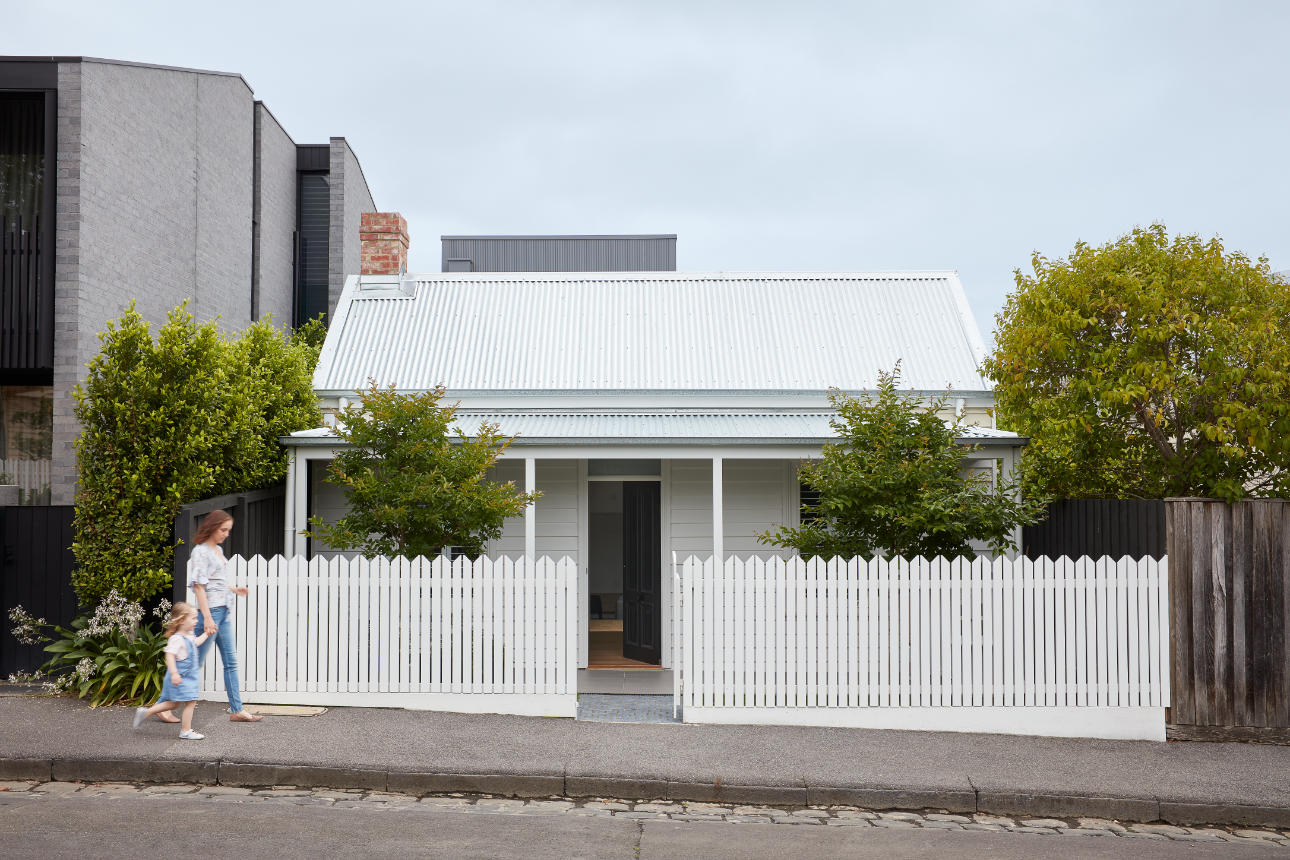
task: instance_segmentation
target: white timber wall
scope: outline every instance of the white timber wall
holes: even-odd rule
[[[232,584],[250,589],[232,613],[243,698],[252,703],[395,707],[414,709],[572,717],[576,713],[576,636],[577,571],[571,559],[488,559],[322,558],[235,558],[230,560]],[[216,652],[211,650],[202,670],[202,699],[227,702]]]
[[[674,575],[674,677],[676,700],[685,722],[817,725],[1153,740],[1165,740],[1165,709],[1169,704],[1169,621],[1166,559],[1018,559],[771,560],[727,558],[724,567],[690,556]]]
[[[723,461],[724,544],[727,555],[768,558],[784,554],[784,550],[758,542],[756,535],[783,524],[796,524],[799,516],[796,464],[777,460],[736,460]]]
[[[543,496],[537,504],[537,555],[558,558],[567,556],[577,561],[579,556],[578,537],[578,491],[579,487],[578,460],[538,460],[536,464],[536,483]],[[348,504],[342,487],[326,480],[327,461],[310,461],[309,465],[313,476],[312,513],[328,523],[334,523],[348,512]],[[524,517],[520,516],[505,520],[501,537],[487,544],[487,554],[495,556],[524,554]],[[512,481],[522,491],[524,487],[524,459],[507,459],[498,463],[490,472],[489,478],[498,482]],[[313,554],[338,554],[352,558],[358,556],[356,552],[341,553],[319,540],[313,540],[312,545]]]
[[[769,558],[786,552],[757,542],[756,535],[782,524],[795,526],[799,520],[796,461],[724,459],[723,466],[724,543],[727,554]],[[672,460],[670,475],[670,524],[671,543],[667,550],[683,557],[692,554],[711,554],[713,548],[712,493],[712,463],[708,460]]]
[[[327,480],[329,460],[300,460],[309,467],[312,484],[312,503],[311,514],[318,517],[328,524],[333,524],[348,513],[349,506],[342,486]],[[311,539],[310,548],[314,554],[337,554],[352,558],[360,555],[355,551],[340,551],[318,539]]]
[[[537,527],[537,552],[539,556],[568,557],[577,562],[579,558],[579,469],[577,460],[540,460],[536,461],[536,487],[542,494],[536,505]],[[524,551],[525,529],[524,518],[520,516],[505,520],[501,537],[489,543],[487,548],[489,555],[522,555]],[[489,476],[497,482],[512,481],[522,491],[524,487],[524,459],[512,458],[499,462]]]

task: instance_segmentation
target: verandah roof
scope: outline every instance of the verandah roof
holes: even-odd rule
[[[609,411],[461,410],[456,415],[455,426],[469,436],[484,422],[498,425],[504,434],[517,437],[514,445],[571,446],[602,445],[661,445],[678,444],[720,447],[746,445],[769,446],[820,446],[838,438],[829,423],[832,413],[825,411]],[[961,428],[958,441],[962,444],[1014,447],[1025,445],[1026,439],[1008,431],[972,426]],[[338,437],[331,427],[297,432],[281,440],[291,446],[337,445]]]

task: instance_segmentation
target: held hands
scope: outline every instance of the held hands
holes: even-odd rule
[[[246,596],[250,593],[248,587],[231,587],[230,589],[235,595],[242,596]]]

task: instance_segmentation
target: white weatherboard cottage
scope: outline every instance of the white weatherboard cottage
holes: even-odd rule
[[[490,554],[573,559],[579,573],[579,691],[672,691],[673,558],[785,555],[755,539],[758,532],[798,521],[801,499],[796,469],[833,438],[826,393],[834,386],[854,395],[876,389],[878,372],[901,364],[901,387],[930,398],[949,394],[949,407],[967,419],[963,442],[979,446],[964,468],[1013,467],[1024,439],[994,428],[992,387],[978,370],[984,347],[954,271],[844,273],[624,273],[372,275],[350,276],[334,315],[313,383],[324,410],[335,410],[372,381],[410,394],[445,385],[448,403],[459,402],[458,424],[468,433],[487,420],[516,438],[497,468],[497,477],[543,495],[489,547]],[[334,520],[344,512],[344,494],[326,481],[325,467],[338,445],[334,431],[322,427],[285,438],[291,450],[285,555],[326,552],[300,535],[310,513]]]

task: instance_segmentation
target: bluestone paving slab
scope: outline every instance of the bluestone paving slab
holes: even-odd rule
[[[562,794],[672,798],[747,803],[836,803],[888,808],[990,809],[1032,816],[1153,817],[1168,809],[1165,820],[1211,822],[1229,808],[1238,822],[1287,827],[1280,816],[1290,809],[1290,747],[1239,744],[1131,742],[800,727],[635,724],[378,709],[336,708],[313,718],[269,717],[257,724],[232,724],[219,705],[200,703],[194,725],[208,739],[181,742],[174,727],[151,721],[132,732],[129,708],[91,708],[75,699],[0,696],[0,779],[114,779],[213,782],[212,770],[223,769],[222,783],[300,783],[341,787],[369,787],[412,792],[469,791],[530,796]]]

